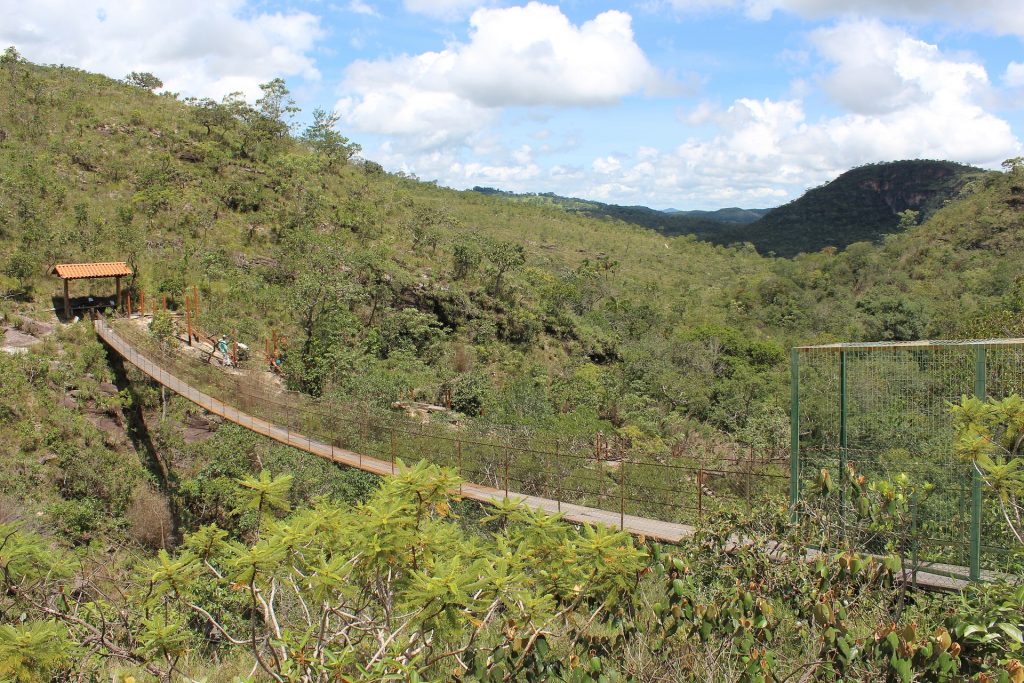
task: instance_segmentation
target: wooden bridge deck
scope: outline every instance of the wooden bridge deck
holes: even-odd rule
[[[110,327],[101,316],[94,321],[95,332],[109,347],[157,382],[207,411],[252,431],[292,447],[341,464],[382,476],[390,476],[396,472],[391,462],[368,456],[309,437],[283,426],[254,416],[197,389],[169,372],[141,353]],[[461,485],[459,493],[463,497],[486,503],[494,503],[508,499],[551,514],[558,514],[568,521],[619,528],[634,535],[669,543],[677,543],[694,534],[694,527],[683,524],[652,519],[512,492],[508,492],[479,484],[467,482]],[[921,587],[944,590],[960,589],[967,585],[967,569],[961,566],[930,564],[919,569],[906,579]],[[996,579],[997,574],[983,571],[983,579]]]

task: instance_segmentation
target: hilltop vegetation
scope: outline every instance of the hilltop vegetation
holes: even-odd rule
[[[643,206],[623,206],[576,198],[565,197],[550,193],[532,193],[520,194],[483,187],[474,187],[472,191],[491,196],[499,196],[513,202],[547,206],[558,206],[570,213],[598,219],[611,219],[652,229],[662,234],[672,236],[692,234],[714,241],[713,237],[719,232],[726,231],[732,226],[752,223],[768,213],[769,209],[742,209],[734,207],[711,211],[690,210],[684,211],[674,209],[659,211]]]
[[[720,243],[750,242],[762,253],[773,252],[782,256],[792,256],[798,253],[817,251],[827,247],[844,248],[858,241],[878,241],[885,235],[905,230],[929,218],[947,202],[957,197],[965,186],[982,180],[987,173],[981,169],[946,161],[911,160],[866,165],[847,171],[831,182],[807,191],[803,196],[783,206],[771,210],[758,220],[744,226],[708,234],[707,238]]]

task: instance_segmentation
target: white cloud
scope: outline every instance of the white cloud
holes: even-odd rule
[[[610,104],[638,90],[657,87],[661,79],[633,38],[630,15],[616,11],[605,12],[579,26],[574,26],[558,7],[532,2],[524,7],[476,10],[471,19],[470,41],[452,44],[443,50],[385,60],[353,62],[346,71],[345,89],[351,93],[338,103],[346,122],[363,132],[409,136],[408,143],[418,148],[463,142],[493,122],[503,106],[588,106]]]
[[[494,4],[493,0],[404,0],[404,6],[407,11],[422,14],[446,21],[454,21],[466,17],[476,9]]]
[[[395,155],[416,169],[429,168],[430,177],[459,188],[486,183],[517,191],[542,190],[627,204],[711,208],[724,205],[774,206],[861,163],[910,158],[941,158],[992,167],[1024,150],[1007,122],[985,110],[990,86],[984,67],[966,58],[951,56],[901,30],[870,21],[848,21],[813,33],[810,41],[827,70],[819,81],[843,109],[839,114],[811,118],[802,98],[772,99],[740,98],[724,109],[702,104],[683,118],[713,129],[711,136],[689,139],[671,148],[640,147],[630,154],[598,155],[584,168],[561,165],[539,170],[524,156],[520,163],[499,144],[487,148],[497,161],[473,164],[459,163],[457,151],[448,150],[445,155]],[[878,91],[847,92],[866,79],[866,71],[881,76]],[[486,181],[471,174],[486,173]]]
[[[776,11],[792,12],[808,18],[863,15],[926,21],[941,20],[959,28],[965,26],[1001,34],[1024,35],[1024,13],[1019,0],[770,0],[668,0],[669,4],[679,11],[698,12],[716,9],[741,9],[751,18],[761,20],[768,19]]]
[[[717,133],[709,139],[691,139],[668,151],[639,150],[631,159],[619,159],[623,164],[613,183],[600,175],[599,160],[594,163],[596,174],[582,192],[619,201],[695,203],[735,203],[748,206],[779,201],[862,163],[909,158],[940,158],[994,167],[1003,159],[1020,154],[1022,147],[1007,122],[987,112],[977,103],[984,100],[990,83],[982,65],[944,55],[938,48],[878,22],[852,21],[812,33],[812,43],[832,69],[823,79],[824,86],[847,111],[835,116],[810,121],[802,100],[739,99],[723,112],[699,105],[695,118],[717,125]],[[865,72],[880,76],[877,90],[857,90],[857,83],[870,82]]]
[[[130,71],[151,71],[161,78],[168,89],[188,94],[218,96],[240,89],[249,97],[259,93],[258,84],[277,76],[300,76],[309,79],[319,79],[319,73],[309,53],[323,33],[318,18],[306,12],[261,12],[248,6],[244,0],[212,0],[201,3],[173,0],[156,3],[111,3],[100,0],[83,0],[73,3],[47,1],[25,2],[0,0],[0,44],[13,44],[29,59],[40,62],[68,64],[120,78]]]
[[[379,17],[380,15],[376,9],[371,5],[363,0],[350,0],[350,1],[347,7],[348,11],[366,16]]]
[[[884,114],[937,99],[945,103],[966,101],[989,86],[985,67],[980,64],[943,57],[937,46],[913,38],[904,31],[872,20],[843,22],[833,27],[815,30],[811,34],[811,41],[821,56],[837,67],[822,81],[825,91],[849,111],[865,114]]]
[[[1020,88],[1024,87],[1024,63],[1010,62],[1007,67],[1003,77],[1003,81],[1007,86],[1015,88]]]
[[[616,157],[609,155],[610,156],[595,159],[592,163],[592,169],[598,173],[607,175],[619,171],[622,167],[621,163]]]

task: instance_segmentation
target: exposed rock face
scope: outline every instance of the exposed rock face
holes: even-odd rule
[[[3,334],[2,351],[9,353],[23,353],[33,346],[42,342],[38,338],[15,329],[6,329]]]

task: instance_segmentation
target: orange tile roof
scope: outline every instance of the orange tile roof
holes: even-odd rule
[[[125,262],[107,262],[103,263],[93,263],[61,264],[55,265],[52,272],[64,280],[125,276],[132,276],[132,271]]]

